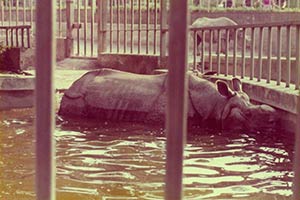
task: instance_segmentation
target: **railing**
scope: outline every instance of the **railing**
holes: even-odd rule
[[[0,30],[1,32],[3,31],[5,35],[5,43],[4,45],[8,47],[15,47],[30,48],[30,30],[31,26],[29,25],[25,26],[27,25],[22,26],[22,25],[20,26],[0,26]],[[4,44],[4,41],[2,41],[3,42]]]
[[[278,86],[284,82],[287,88],[292,88],[293,84],[295,89],[299,89],[300,65],[299,61],[300,57],[300,46],[299,42],[300,36],[300,22],[288,22],[284,23],[278,23],[260,24],[223,26],[192,28],[190,30],[192,39],[192,57],[193,67],[199,69],[203,72],[213,70],[220,74],[236,76],[243,78],[249,77],[250,81],[256,79],[257,83],[264,81],[268,83],[275,81]],[[202,42],[199,50],[197,47],[197,37],[207,42]],[[225,54],[221,53],[222,44],[225,45]],[[230,40],[234,41],[230,49]],[[247,42],[250,48],[246,49]],[[205,43],[208,43],[208,48],[205,47]],[[216,38],[216,44],[212,44]],[[249,40],[246,42],[248,36]]]

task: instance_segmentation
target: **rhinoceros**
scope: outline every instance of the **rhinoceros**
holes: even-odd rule
[[[169,73],[164,73],[157,75],[144,75],[103,68],[101,69],[88,72],[72,84],[68,90],[63,95],[59,110],[59,115],[67,117],[80,117],[93,118],[101,120],[120,121],[132,121],[150,123],[163,123],[165,118],[165,110],[167,102],[167,95],[166,84]],[[269,129],[272,129],[276,120],[276,110],[267,105],[254,105],[250,103],[249,98],[242,90],[241,85],[241,81],[237,78],[232,79],[233,90],[231,89],[226,82],[219,80],[215,84],[192,73],[188,73],[188,122],[192,125],[197,125],[205,127],[218,127],[222,129],[233,129],[253,131]]]
[[[211,27],[220,26],[229,26],[236,25],[238,24],[234,21],[226,17],[212,18],[203,17],[197,19],[192,23],[191,28]],[[221,30],[221,47],[220,52],[224,54],[226,54],[226,32],[225,30]],[[243,44],[243,33],[242,29],[238,29],[237,32],[237,44],[239,48],[241,48]],[[198,31],[197,33],[196,39],[197,43],[197,48],[198,48],[202,41],[202,36]],[[229,42],[234,40],[235,34],[233,29],[229,29]],[[251,47],[250,38],[248,35],[245,35],[246,47],[248,50]],[[217,31],[213,31],[213,35],[212,42],[217,44],[218,40],[218,35]],[[210,42],[210,36],[209,31],[206,31],[204,36],[205,42]]]

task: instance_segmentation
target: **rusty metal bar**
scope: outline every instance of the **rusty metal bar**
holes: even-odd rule
[[[116,26],[117,36],[116,35],[117,43],[117,51],[119,54],[120,48],[120,9],[119,0],[117,0],[117,20],[116,24],[117,22]]]
[[[250,63],[251,67],[250,65],[250,80],[253,80],[254,76],[254,67],[255,63],[254,59],[255,55],[255,29],[253,26],[251,29],[251,45],[250,60],[251,60]]]
[[[110,4],[109,8],[110,12],[110,27],[109,25],[110,29],[109,27],[110,39],[110,43],[109,48],[110,46],[110,52],[112,52],[113,42],[113,21],[114,23],[113,18],[113,0],[110,0]],[[98,7],[98,11],[100,12],[99,9]],[[101,2],[99,1],[98,1],[99,3]]]
[[[238,40],[237,35],[238,33],[237,29],[234,29],[233,31],[234,35],[234,39],[233,50],[233,77],[236,77],[237,73],[237,41],[238,43],[237,38]]]
[[[31,45],[30,44],[30,28],[29,27],[25,29],[27,29],[27,41],[28,47],[29,49]]]
[[[54,97],[54,91],[53,76],[54,72],[53,70],[55,62],[55,23],[55,5],[56,1],[42,0],[36,1],[36,81],[35,86],[36,106],[35,104],[36,112],[35,123],[36,143],[36,199],[39,200],[54,200],[56,188],[55,179],[55,140],[53,136],[55,124]]]
[[[243,28],[242,31],[243,35],[242,48],[242,57],[241,72],[241,78],[243,79],[245,76],[245,71],[246,65],[245,61],[246,47],[246,28]]]
[[[157,38],[156,39],[157,35],[157,0],[154,0],[154,25],[153,40],[153,53],[155,56],[156,52]]]
[[[83,0],[84,6],[84,19],[83,24],[84,24],[83,28],[84,44],[84,54],[86,57],[87,53],[87,0]]]
[[[187,125],[187,75],[186,71],[187,65],[187,14],[188,10],[187,1],[170,1],[170,26],[169,51],[168,68],[169,72],[167,88],[168,93],[167,100],[166,134],[167,136],[166,147],[167,151],[166,170],[165,200],[178,200],[182,199],[183,187],[182,181],[183,171],[183,154],[186,137]]]
[[[160,36],[160,58],[162,61],[162,58],[166,56],[166,51],[167,47],[166,43],[167,33],[166,31],[167,27],[167,1],[165,1],[161,0],[160,3]]]
[[[131,5],[130,11],[131,11],[130,15],[131,13],[131,19],[130,34],[130,53],[133,53],[133,42],[134,38],[133,40],[134,32],[134,4],[133,2],[135,1],[131,0],[130,7]]]
[[[12,27],[11,32],[11,36],[10,34],[11,38],[11,46],[14,46],[13,31],[14,29]]]
[[[286,87],[289,87],[290,86],[291,78],[291,27],[289,26],[287,26],[286,29],[286,58],[287,63],[286,66],[287,67],[286,72]]]
[[[205,69],[205,32],[206,31],[202,30],[201,35],[202,40],[201,45],[201,73],[204,73]]]
[[[9,35],[9,30],[8,29],[4,30],[6,31],[6,46],[10,45],[9,44],[9,39],[8,41]]]
[[[22,27],[21,32],[21,45],[24,49],[25,46],[24,41],[24,30]]]
[[[295,89],[298,90],[300,86],[300,26],[298,26],[300,25],[296,26],[296,56],[295,54],[296,58],[296,74]],[[299,103],[299,100],[298,101]]]
[[[19,32],[17,27],[15,28],[16,32],[15,30],[16,43],[16,47],[19,47],[19,43],[18,32]]]
[[[277,74],[277,85],[280,85],[281,79],[281,55],[282,47],[281,43],[282,45],[281,40],[281,26],[278,26],[277,29],[277,71],[278,69]]]
[[[217,74],[218,76],[221,72],[221,60],[220,56],[221,50],[221,31],[223,30],[219,29],[218,28],[217,35]]]
[[[229,62],[229,56],[228,58],[229,50],[229,29],[226,29],[225,38],[225,46],[226,44],[225,49],[225,76],[228,76]]]
[[[141,0],[138,0],[138,55],[141,51],[141,17],[142,19],[141,10]]]
[[[30,5],[29,3],[30,9],[30,24],[31,28],[33,24],[33,6],[34,8],[33,4],[32,6],[33,2],[34,1],[30,0]]]
[[[209,32],[210,37],[209,40],[210,38],[209,43],[209,69],[211,72],[212,68],[212,52],[213,40],[213,36],[214,32],[211,30]]]
[[[259,38],[258,47],[259,45],[258,49],[259,47],[258,51],[259,49],[258,56],[258,70],[257,81],[260,82],[262,77],[262,65],[263,49],[263,39],[264,31],[263,27],[260,27],[259,30]]]

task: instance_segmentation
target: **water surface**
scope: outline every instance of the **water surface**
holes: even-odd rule
[[[114,123],[91,121],[80,119],[69,121],[59,121],[55,131],[57,176],[57,200],[100,200],[163,199],[165,156],[165,144],[166,140],[164,130],[160,127],[129,123]],[[280,132],[274,133],[221,132],[213,130],[194,128],[189,131],[185,150],[184,171],[184,199],[240,199],[271,200],[291,199],[293,140],[292,135]],[[34,179],[35,139],[33,129],[34,118],[32,109],[18,109],[20,110],[0,111],[0,199],[15,200],[35,200]]]

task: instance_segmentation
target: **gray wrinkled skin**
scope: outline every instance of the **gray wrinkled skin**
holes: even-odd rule
[[[226,17],[212,18],[203,17],[197,19],[192,23],[191,27],[194,28],[208,27],[225,26],[237,25],[238,24],[234,21]],[[222,30],[220,34],[221,34],[221,48],[220,52],[226,54],[226,34],[225,30]],[[237,39],[238,43],[237,44],[239,48],[242,48],[243,42],[243,32],[240,28],[237,33]],[[199,46],[203,41],[202,37],[201,32],[197,32],[197,44],[198,48]],[[218,42],[218,35],[217,31],[213,31],[213,36],[212,40],[213,44]],[[250,37],[246,35],[245,36],[246,44],[246,48],[249,49],[251,48]],[[234,40],[234,30],[229,30],[229,42]],[[210,36],[209,31],[206,31],[205,38],[205,42],[209,43],[210,41]]]
[[[60,116],[96,118],[95,119],[118,121],[133,121],[149,123],[164,123],[166,103],[166,87],[167,73],[156,75],[141,75],[109,69],[101,69],[89,72],[73,83],[63,96],[59,111]],[[218,81],[214,84],[189,72],[188,77],[189,88],[188,89],[188,116],[189,124],[195,124],[201,126],[225,129],[233,129],[255,131],[270,129],[274,127],[276,116],[276,112],[272,107],[265,105],[254,105],[250,103],[249,98],[242,90],[240,80],[236,78],[232,79],[233,89],[232,91],[224,81]]]

